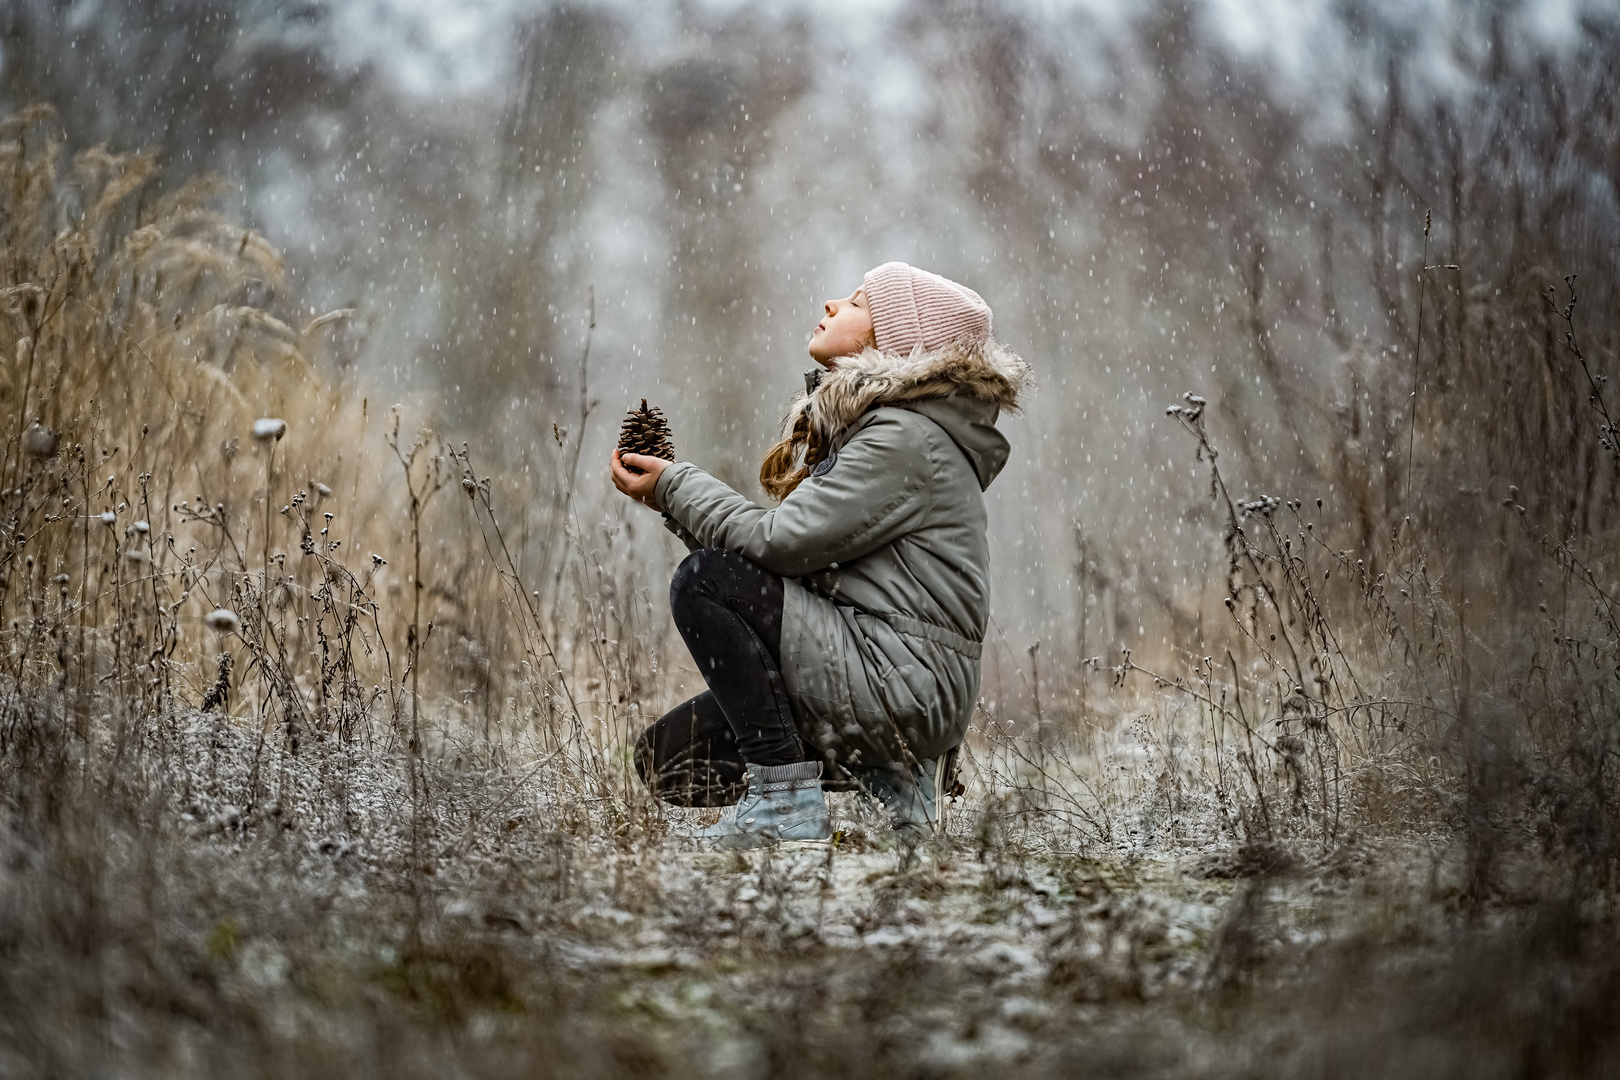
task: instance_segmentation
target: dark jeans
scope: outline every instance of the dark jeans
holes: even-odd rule
[[[675,571],[670,592],[673,619],[709,689],[671,710],[642,734],[635,749],[635,764],[644,781],[665,801],[688,806],[718,806],[737,802],[746,786],[744,763],[771,766],[799,762],[807,757],[795,725],[779,671],[783,589],[782,579],[740,555],[726,550],[707,549],[691,552]]]

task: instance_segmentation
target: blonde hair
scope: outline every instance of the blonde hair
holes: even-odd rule
[[[767,452],[760,469],[759,480],[767,495],[778,501],[784,500],[810,474],[812,469],[827,456],[822,434],[815,430],[810,418],[811,409],[800,410],[791,430]],[[862,348],[876,348],[875,329],[866,338]]]
[[[813,429],[808,410],[799,413],[793,427],[765,456],[759,475],[760,483],[768,495],[778,501],[784,500],[810,474],[813,467],[826,456],[821,434]]]

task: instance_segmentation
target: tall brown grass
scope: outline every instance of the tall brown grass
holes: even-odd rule
[[[437,752],[478,758],[567,746],[591,759],[573,733],[587,715],[613,727],[656,675],[617,642],[649,631],[623,576],[570,555],[580,529],[568,522],[571,487],[474,478],[472,453],[422,425],[435,419],[422,409],[383,408],[341,372],[320,366],[324,340],[355,313],[345,309],[293,320],[299,308],[273,245],[206,208],[219,182],[201,179],[157,195],[158,163],[149,155],[85,151],[64,171],[49,109],[34,108],[8,121],[3,130],[5,176],[4,313],[16,343],[0,373],[0,405],[7,417],[4,471],[9,534],[0,593],[12,683],[24,708],[64,708],[80,738],[104,712],[118,716],[118,731],[201,704],[261,729],[269,744],[290,755],[333,744],[422,751],[423,698]],[[227,631],[209,627],[215,609],[237,616]],[[522,566],[534,548],[549,556],[541,566]],[[586,688],[603,709],[580,707]]]

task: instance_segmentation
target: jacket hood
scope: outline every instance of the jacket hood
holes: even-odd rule
[[[903,406],[935,421],[946,431],[968,459],[975,471],[981,490],[985,490],[1001,471],[1009,458],[1011,444],[995,426],[999,410],[994,404],[956,396],[907,403]]]
[[[906,356],[870,348],[853,356],[840,358],[835,368],[807,373],[807,392],[793,400],[783,430],[791,433],[802,415],[806,417],[825,445],[831,445],[865,413],[879,406],[902,406],[929,417],[944,428],[973,465],[982,489],[987,487],[1007,462],[1010,446],[994,424],[1001,411],[1017,413],[1031,385],[1029,364],[1007,347],[991,339],[977,346],[954,344],[933,350],[917,350]]]

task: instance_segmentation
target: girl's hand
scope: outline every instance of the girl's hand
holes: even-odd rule
[[[656,511],[662,511],[655,498],[656,485],[663,471],[672,463],[663,459],[647,455],[623,454],[615,448],[611,458],[611,474],[614,485],[621,492]],[[632,473],[624,467],[628,464],[643,470],[640,474]]]

